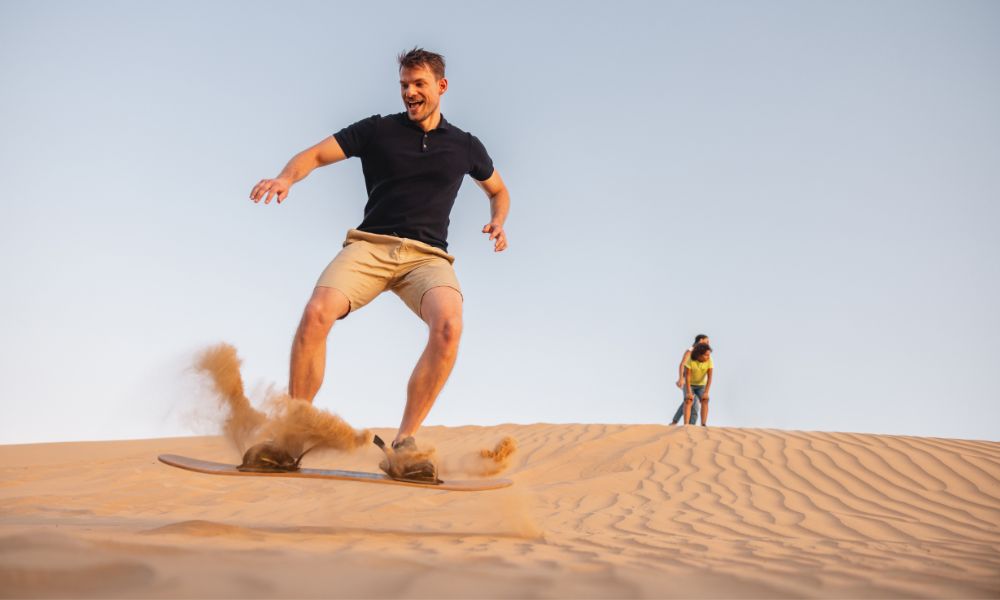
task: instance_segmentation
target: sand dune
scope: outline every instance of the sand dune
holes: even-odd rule
[[[515,487],[492,492],[463,494],[363,484],[289,479],[225,478],[185,472],[157,463],[156,454],[170,452],[232,463],[239,456],[222,438],[205,437],[117,442],[0,446],[0,597],[22,597],[782,597],[1000,597],[1000,443],[904,437],[724,428],[582,425],[427,428],[422,435],[445,461],[490,446],[509,434],[519,445],[504,476],[515,480]],[[352,454],[307,455],[305,465],[372,471],[381,454],[372,447]]]

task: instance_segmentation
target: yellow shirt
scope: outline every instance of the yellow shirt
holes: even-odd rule
[[[706,385],[708,376],[708,371],[713,369],[713,362],[711,357],[705,362],[694,361],[690,359],[685,363],[690,381],[690,385],[695,386],[702,386]]]

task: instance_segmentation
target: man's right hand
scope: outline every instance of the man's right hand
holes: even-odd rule
[[[249,197],[256,203],[259,203],[262,198],[265,204],[269,204],[272,198],[276,198],[279,204],[287,197],[289,189],[293,183],[290,180],[281,177],[272,179],[262,179],[253,189]]]

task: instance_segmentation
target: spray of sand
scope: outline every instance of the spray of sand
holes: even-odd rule
[[[501,473],[510,466],[510,458],[516,450],[517,446],[515,439],[508,436],[498,442],[493,449],[483,449],[476,453],[469,454],[445,461],[441,466],[441,472],[451,476],[459,476],[488,477]]]
[[[204,374],[210,381],[225,415],[222,425],[223,432],[242,454],[248,447],[260,442],[269,441],[296,457],[311,449],[354,450],[370,442],[372,434],[367,430],[356,430],[337,415],[318,409],[308,402],[292,398],[286,394],[270,390],[264,403],[264,411],[255,409],[245,395],[240,369],[241,362],[234,347],[223,343],[208,348],[199,354],[194,365],[196,370]]]

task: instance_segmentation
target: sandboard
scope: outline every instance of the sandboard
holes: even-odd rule
[[[444,481],[440,483],[425,483],[393,479],[383,474],[338,470],[302,468],[296,471],[280,472],[247,472],[238,470],[235,465],[207,461],[171,454],[163,454],[158,457],[161,462],[174,467],[206,474],[235,476],[307,478],[351,481],[416,487],[444,491],[465,491],[469,492],[493,490],[511,486],[513,482],[508,479],[466,480]]]

